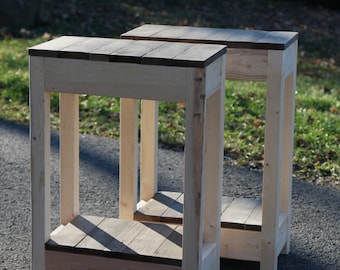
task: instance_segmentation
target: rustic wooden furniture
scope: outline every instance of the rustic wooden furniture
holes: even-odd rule
[[[223,155],[224,84],[225,80],[226,46],[212,45],[123,40],[65,36],[30,48],[30,98],[31,120],[30,128],[32,199],[32,270],[50,269],[179,269],[219,269],[220,216]],[[138,105],[136,99],[161,100],[176,102],[186,102],[187,109],[186,114],[185,192],[183,226],[131,221],[137,201],[137,149],[138,145],[137,130]],[[120,127],[120,219],[79,215],[79,125],[78,94],[86,94],[124,98],[122,109],[130,113],[121,112]],[[50,124],[50,92],[60,92],[60,163],[61,201],[60,226],[50,234]]]
[[[267,83],[265,125],[265,144],[262,199],[257,200],[223,197],[221,224],[222,228],[221,253],[222,257],[261,262],[261,269],[276,269],[278,256],[281,252],[287,254],[289,250],[291,214],[291,186],[294,121],[297,48],[298,33],[293,32],[222,29],[159,25],[144,25],[120,35],[124,39],[198,43],[228,45],[228,51],[226,75],[228,80],[262,81]],[[175,193],[171,195],[170,206],[163,193],[157,193],[157,173],[156,164],[152,158],[157,147],[157,138],[150,137],[149,134],[157,134],[157,101],[142,101],[142,126],[141,145],[142,149],[141,170],[141,202],[134,218],[140,220],[165,221],[169,222],[180,223],[182,212],[173,210],[181,209],[182,196]]]

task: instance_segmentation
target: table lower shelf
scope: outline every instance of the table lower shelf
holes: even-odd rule
[[[221,215],[221,228],[229,228],[254,231],[261,231],[262,221],[262,203],[260,199],[238,198],[234,198],[226,196],[223,196],[222,200]],[[159,191],[149,201],[145,202],[143,201],[139,203],[134,216],[135,220],[153,222],[175,224],[182,224],[183,208],[184,194],[179,192]],[[285,215],[281,212],[280,219],[284,218]]]
[[[239,198],[235,198],[223,196],[222,200],[221,215],[221,257],[225,258],[243,260],[256,261],[260,261],[260,257],[262,238],[262,204],[261,199]],[[135,220],[159,223],[164,223],[178,225],[182,224],[184,194],[179,192],[159,191],[147,202],[143,201],[139,202],[134,216]],[[279,213],[278,236],[276,244],[279,253],[286,242],[289,228],[288,214],[283,212]]]
[[[180,266],[182,258],[182,226],[131,221],[91,216],[83,216],[79,215],[73,220],[65,226],[62,225],[53,232],[45,245],[47,252],[56,251],[67,253],[73,253],[85,255],[95,255],[107,258],[114,258],[127,261],[142,262]]]

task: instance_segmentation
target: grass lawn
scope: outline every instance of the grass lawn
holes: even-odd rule
[[[336,50],[330,53],[317,50],[319,45],[325,45],[327,40],[313,40],[314,36],[301,35],[300,42],[297,84],[296,99],[294,162],[294,175],[302,179],[340,188],[340,77],[340,69],[336,61],[339,57]],[[262,169],[265,119],[265,83],[228,81],[226,85],[225,118],[225,148],[226,164],[240,166],[248,166],[253,169]],[[4,36],[0,41],[0,118],[25,124],[29,124],[28,93],[28,66],[27,47],[47,40],[51,36],[38,31],[36,34],[23,37]],[[80,102],[81,132],[114,138],[119,138],[119,99],[90,96],[80,96]],[[159,129],[159,142],[170,147],[182,147],[184,140],[185,105],[180,103],[170,103],[160,102]],[[53,94],[51,104],[51,121],[53,128],[58,129],[58,96]],[[125,8],[131,12],[145,13],[138,4]],[[57,34],[68,34],[68,27],[55,30]],[[158,18],[149,18],[148,22],[155,23]],[[94,35],[105,36],[99,30]],[[196,25],[196,24],[189,21],[187,24]],[[200,25],[207,26],[204,22]],[[66,27],[60,23],[59,26]],[[151,16],[148,12],[146,16]]]

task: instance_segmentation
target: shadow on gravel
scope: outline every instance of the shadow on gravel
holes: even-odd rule
[[[86,164],[96,168],[98,170],[112,174],[112,172],[118,172],[119,168],[119,158],[118,154],[111,157],[107,156],[107,147],[101,148],[97,146],[90,143],[82,143],[82,135],[80,135],[80,163],[86,163]],[[19,134],[24,137],[29,138],[29,126],[17,124],[6,120],[0,119],[0,129],[3,128],[10,130],[14,133]],[[59,153],[59,133],[56,131],[51,131],[51,152]]]

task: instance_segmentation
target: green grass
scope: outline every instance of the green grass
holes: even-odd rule
[[[300,178],[321,183],[339,188],[340,170],[339,162],[340,156],[340,68],[328,61],[323,62],[317,58],[301,58],[299,64],[299,71],[297,81],[294,159],[294,174]],[[227,81],[226,87],[225,116],[225,147],[226,163],[231,165],[246,166],[256,169],[262,169],[265,120],[265,83]],[[0,39],[0,118],[20,123],[29,124],[28,96],[28,66],[27,47],[44,41],[43,37],[28,39]],[[119,138],[119,99],[83,95],[80,99],[81,132],[114,138]],[[161,143],[170,147],[182,147],[184,141],[185,105],[180,103],[169,103],[161,102],[159,112],[159,139]],[[51,103],[51,121],[53,129],[58,129],[58,96],[53,93]],[[317,68],[314,62],[319,60]]]

